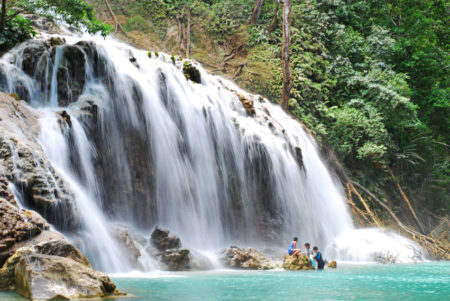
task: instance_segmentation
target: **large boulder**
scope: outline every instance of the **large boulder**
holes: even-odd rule
[[[16,291],[25,297],[32,299],[68,299],[81,298],[102,297],[114,295],[120,295],[115,285],[106,274],[92,269],[91,267],[77,262],[70,258],[49,255],[35,254],[31,254],[20,259],[15,269],[15,273]]]
[[[287,254],[285,257],[282,265],[283,269],[288,270],[313,270],[314,268],[311,261],[306,255],[302,255],[299,261],[297,256],[291,256]]]
[[[190,268],[190,251],[187,249],[168,249],[170,250],[165,250],[161,255],[161,261],[166,265],[168,270],[174,271],[178,271],[187,270]]]
[[[193,81],[193,82],[201,84],[201,75],[199,70],[189,61],[185,61],[183,65],[183,72],[186,78],[189,80]]]
[[[173,235],[170,235],[170,231],[157,226],[151,235],[150,241],[153,246],[157,251],[155,255],[160,261],[164,266],[167,270],[177,271],[188,270],[191,268],[190,263],[190,251],[187,249],[181,249],[181,240],[177,237]]]
[[[31,249],[27,248],[21,248],[8,258],[0,270],[0,290],[16,290],[15,277],[15,268],[21,258],[31,253]]]
[[[119,292],[114,284],[107,275],[93,269],[86,257],[77,249],[63,238],[61,239],[46,241],[33,245],[29,245],[18,249],[6,262],[0,270],[0,289],[15,289],[20,294],[31,299],[47,299],[62,298],[66,299],[96,297],[100,297],[124,294]]]
[[[152,232],[151,237],[151,243],[160,251],[164,251],[168,249],[177,249],[181,248],[181,240],[177,237],[172,235],[172,236],[169,235],[170,231],[159,227],[156,227],[154,231]]]
[[[232,268],[244,269],[263,270],[272,269],[277,267],[277,265],[269,260],[262,254],[256,250],[252,248],[244,248],[242,249],[235,246],[231,246],[230,248],[222,252],[222,261],[225,266]]]

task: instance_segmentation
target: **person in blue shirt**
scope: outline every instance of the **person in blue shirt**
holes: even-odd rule
[[[314,258],[317,262],[317,268],[320,269],[324,269],[325,262],[322,255],[319,251],[317,246],[314,246],[313,250],[315,254]]]
[[[289,255],[291,255],[291,257],[297,256],[298,258],[298,260],[300,260],[301,254],[301,250],[296,248],[297,246],[298,238],[296,237],[294,237],[293,240],[290,245],[288,251]]]

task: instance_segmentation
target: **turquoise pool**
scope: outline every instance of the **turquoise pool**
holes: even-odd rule
[[[149,300],[257,300],[405,300],[450,300],[450,262],[432,263],[385,265],[340,265],[334,270],[290,272],[284,271],[222,271],[163,273],[147,275],[133,274],[129,277],[113,276],[114,280],[120,289],[133,295],[132,300],[140,301]],[[23,300],[18,295],[11,293],[0,293],[0,300]]]

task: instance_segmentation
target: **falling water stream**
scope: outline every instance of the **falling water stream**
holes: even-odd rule
[[[328,258],[353,261],[370,261],[374,251],[394,250],[402,261],[409,261],[415,244],[401,236],[378,229],[354,229],[341,185],[333,176],[321,158],[315,141],[299,122],[290,117],[278,106],[263,98],[248,94],[227,80],[207,73],[197,63],[191,62],[201,73],[201,84],[187,80],[182,71],[184,62],[164,54],[152,55],[110,38],[66,36],[67,44],[45,49],[36,61],[36,69],[31,74],[24,71],[23,60],[26,50],[37,45],[37,41],[27,42],[11,50],[0,62],[3,77],[0,83],[1,90],[18,93],[40,112],[40,143],[56,170],[71,187],[84,229],[77,237],[82,241],[82,249],[96,266],[104,271],[123,272],[132,269],[123,258],[122,252],[110,231],[112,224],[120,223],[148,236],[155,225],[162,225],[181,237],[184,247],[208,254],[233,244],[244,246],[286,248],[293,235],[320,246]],[[78,96],[67,107],[61,98],[75,95],[69,80],[61,81],[62,72],[73,67],[65,56],[68,50],[78,53],[78,63],[82,67],[84,84]],[[142,255],[140,268],[147,271],[155,268],[150,256]],[[239,98],[254,100],[255,115],[248,114]],[[64,109],[70,116],[70,125],[61,123],[57,116]],[[60,85],[67,85],[68,94],[61,94]],[[145,245],[139,245],[143,255]]]

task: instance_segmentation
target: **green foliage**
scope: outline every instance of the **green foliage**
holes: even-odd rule
[[[112,27],[101,22],[95,17],[95,13],[93,7],[82,0],[12,0],[10,6],[17,10],[43,15],[52,18],[64,21],[68,24],[77,28],[85,28],[89,34],[94,34],[99,33],[105,36],[111,32]]]
[[[24,18],[19,15],[13,16],[13,12],[8,12],[8,16],[12,18],[6,23],[4,30],[0,34],[0,51],[4,51],[12,47],[16,44],[28,39],[32,38],[36,33],[31,26],[29,20]]]
[[[148,25],[146,21],[142,16],[138,15],[128,19],[128,21],[124,26],[125,30],[128,31],[134,31],[132,30],[147,32],[149,29]]]

